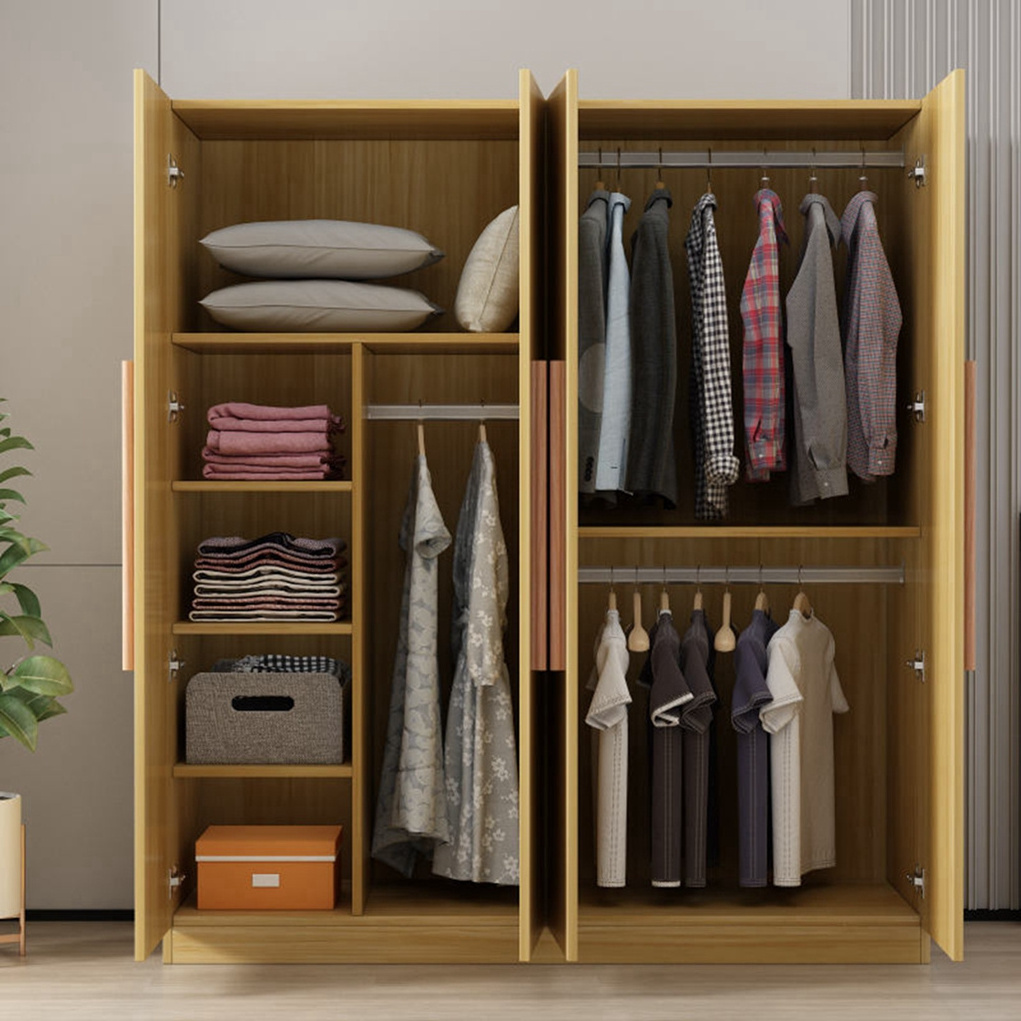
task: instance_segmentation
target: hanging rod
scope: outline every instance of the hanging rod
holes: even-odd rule
[[[902,150],[864,151],[860,149],[839,151],[731,151],[697,150],[668,152],[656,150],[620,152],[620,169],[696,168],[709,169],[751,167],[776,169],[783,168],[847,168],[852,169],[905,168],[905,156]],[[579,167],[616,169],[618,165],[617,149],[604,149],[597,152],[579,152]]]
[[[685,584],[766,584],[904,584],[905,578],[903,566],[888,567],[748,566],[680,566],[638,567],[625,565],[610,567],[582,567],[578,569],[578,581],[582,584],[615,584],[623,586],[632,584]]]
[[[479,404],[369,404],[364,407],[364,418],[373,420],[440,421],[471,421],[507,419],[519,419],[519,408],[517,404]]]

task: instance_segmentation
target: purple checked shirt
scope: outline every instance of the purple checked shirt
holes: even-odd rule
[[[847,463],[856,476],[867,481],[893,473],[896,453],[896,354],[902,314],[893,279],[880,239],[874,206],[878,196],[868,191],[861,191],[851,199],[842,216],[842,236],[849,253],[843,329],[848,432]]]

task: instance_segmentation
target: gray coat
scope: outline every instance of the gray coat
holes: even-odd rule
[[[669,251],[669,209],[673,201],[668,189],[657,189],[651,194],[632,240],[632,265],[630,299],[632,384],[627,490],[634,493],[661,496],[670,507],[677,504],[677,477],[673,430],[677,372],[677,343],[673,275]]]
[[[794,470],[791,477],[791,503],[797,506],[816,500],[848,494],[846,466],[847,440],[847,418],[844,369],[831,249],[841,238],[841,223],[825,197],[810,192],[799,207],[807,219],[801,265],[786,300],[787,320],[787,342],[790,347],[793,373]]]
[[[603,405],[606,319],[605,312],[607,277],[607,241],[609,193],[601,189],[593,192],[579,223],[578,388],[579,492],[589,494],[595,493],[597,460]]]

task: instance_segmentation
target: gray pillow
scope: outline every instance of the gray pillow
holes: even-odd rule
[[[364,283],[330,280],[255,281],[220,289],[206,296],[200,303],[219,324],[245,331],[296,332],[400,332],[414,329],[442,310],[417,291]]]
[[[518,314],[519,302],[519,235],[518,206],[513,206],[501,213],[485,227],[473,246],[461,275],[454,305],[456,318],[462,327],[473,332],[501,332],[508,329]]]
[[[200,242],[225,269],[255,277],[316,279],[329,278],[362,280],[384,278],[410,272],[438,261],[444,254],[421,235],[411,230],[376,224],[334,220],[310,219],[304,220],[241,223],[211,232]]]

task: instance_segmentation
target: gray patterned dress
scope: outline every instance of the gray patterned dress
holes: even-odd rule
[[[450,837],[444,788],[444,771],[438,659],[438,557],[452,542],[434,496],[426,458],[420,454],[416,460],[399,540],[406,557],[398,641],[393,673],[389,722],[377,803],[371,855],[410,877],[418,856],[431,857],[435,847],[446,842]]]
[[[519,884],[518,787],[514,718],[509,675],[504,656],[503,641],[509,592],[508,555],[500,521],[494,459],[488,443],[478,442],[459,518],[454,550],[454,603],[452,638],[456,666],[447,719],[445,765],[450,842],[435,849],[433,872],[457,880],[513,885]]]

